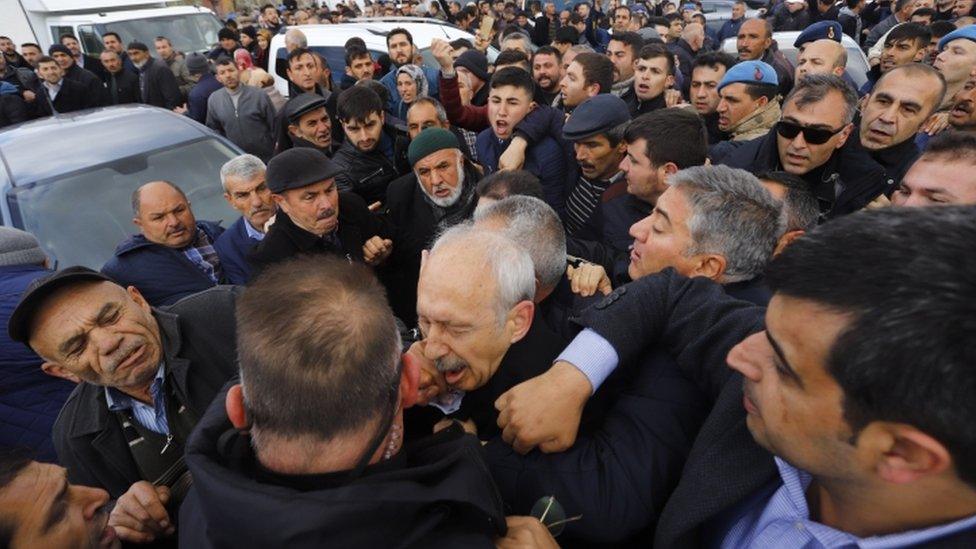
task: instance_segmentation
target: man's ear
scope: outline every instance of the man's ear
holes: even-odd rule
[[[298,134],[298,126],[294,124],[288,124],[287,128],[289,135],[293,136],[294,137],[300,137]]]
[[[399,387],[402,408],[408,408],[413,406],[417,403],[419,394],[420,376],[421,368],[417,357],[405,352],[402,356],[403,367],[401,372],[400,389]]]
[[[665,87],[666,89],[670,89],[674,88],[675,84],[675,77],[672,75],[667,75],[665,83]]]
[[[525,300],[518,303],[509,311],[507,322],[512,330],[510,339],[510,343],[513,344],[524,338],[531,327],[533,319],[535,304],[531,301]]]
[[[774,257],[778,256],[785,249],[795,240],[805,234],[805,230],[792,230],[794,231],[789,231],[784,234],[778,239],[774,252]]]
[[[147,301],[138,289],[134,286],[129,286],[125,289],[131,299],[142,309],[147,312],[151,311],[151,307]]]
[[[235,428],[241,431],[245,431],[250,428],[250,423],[247,417],[244,402],[244,398],[242,386],[238,383],[230,387],[225,398],[225,409],[229,420]]]
[[[59,364],[49,361],[42,362],[41,368],[44,373],[51,376],[67,380],[77,384],[82,381],[80,378]]]
[[[599,83],[592,83],[585,86],[588,97],[593,97],[597,95],[601,92],[601,87]]]
[[[142,229],[142,225],[140,220],[137,216],[132,219],[133,224],[141,229]]]
[[[925,57],[927,53],[927,50],[924,46],[923,48],[916,52],[915,56],[914,56],[912,61],[915,62],[921,62]]]
[[[952,468],[952,458],[947,448],[938,440],[910,425],[885,422],[874,422],[862,430],[857,441],[858,447],[864,447],[876,454],[875,471],[882,480],[895,484],[907,484],[945,473]]]
[[[726,258],[722,256],[714,254],[698,255],[698,263],[695,267],[694,276],[702,276],[710,279],[721,284],[721,279],[726,269],[727,265]]]
[[[769,103],[769,98],[765,96],[760,96],[757,100],[757,104],[760,109],[762,107]]]
[[[538,105],[537,104],[535,101],[531,101],[529,105],[529,109],[531,113],[531,111],[536,109]]]
[[[665,177],[672,175],[681,170],[675,163],[671,162],[664,163],[663,169]]]
[[[844,145],[851,134],[853,129],[853,123],[849,123],[840,133],[840,138],[835,148],[840,149]]]

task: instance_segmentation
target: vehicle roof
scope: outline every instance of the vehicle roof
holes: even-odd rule
[[[137,19],[142,19],[172,15],[195,14],[213,14],[209,9],[196,6],[176,6],[146,9],[128,10],[98,11],[95,23],[107,23]],[[91,21],[91,14],[83,12],[74,12],[54,15],[56,19],[62,21],[70,21],[76,19],[86,22]]]
[[[133,104],[80,111],[45,118],[9,127],[0,132],[0,158],[15,186],[34,182],[111,160],[191,141],[209,135],[205,128],[186,117],[166,110],[144,105]],[[58,147],[51,147],[52,143],[58,143]]]
[[[166,1],[158,0],[22,0],[24,7],[30,11],[56,12],[75,11],[105,11],[143,6],[164,7]]]

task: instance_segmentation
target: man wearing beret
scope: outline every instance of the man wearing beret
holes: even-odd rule
[[[596,240],[601,232],[600,228],[592,226],[596,220],[594,215],[610,187],[624,179],[619,166],[626,152],[626,145],[623,141],[623,134],[629,118],[626,101],[611,94],[600,94],[584,101],[576,108],[563,128],[563,137],[573,145],[579,176],[572,186],[567,198],[564,220],[567,235]]]
[[[332,125],[330,115],[327,109],[327,100],[317,94],[303,93],[289,99],[282,110],[285,123],[280,125],[276,153],[294,147],[307,147],[317,150],[330,157],[334,153],[332,134]]]
[[[482,174],[462,153],[456,135],[447,129],[432,127],[422,131],[411,141],[408,151],[412,172],[393,181],[388,188],[386,202],[396,247],[393,252],[385,282],[389,290],[391,305],[397,317],[412,326],[416,318],[416,294],[422,249],[428,249],[435,235],[458,223],[470,218],[477,202],[475,188]]]
[[[965,84],[973,67],[976,66],[976,25],[969,25],[945,35],[938,43],[939,53],[933,65],[945,77],[947,88],[944,101],[941,107],[946,108],[951,104],[952,98]]]
[[[719,130],[728,134],[728,141],[722,141],[711,147],[710,158],[717,163],[732,147],[729,141],[747,141],[764,135],[779,121],[781,110],[777,100],[778,90],[777,74],[772,66],[760,61],[745,61],[737,64],[728,70],[717,88],[720,96],[720,100],[717,107]]]
[[[220,388],[237,372],[235,344],[236,328],[234,313],[237,287],[223,286],[201,292],[164,309],[153,308],[135,287],[121,287],[104,275],[83,267],[70,267],[30,283],[10,317],[8,331],[11,339],[28,346],[42,358],[41,371],[77,384],[53,426],[54,445],[71,483],[103,488],[117,501],[108,522],[123,541],[149,542],[174,534],[173,520],[191,481],[183,460],[183,450],[190,433]]]
[[[274,223],[262,241],[249,256],[254,276],[266,266],[302,254],[334,254],[352,261],[362,261],[370,265],[378,265],[388,257],[392,250],[392,243],[378,218],[372,216],[362,198],[352,193],[339,192],[335,180],[340,167],[319,151],[297,146],[274,157],[268,164],[266,175],[267,185],[278,208]]]

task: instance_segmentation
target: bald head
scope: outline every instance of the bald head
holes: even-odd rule
[[[179,187],[169,181],[152,181],[138,188],[132,195],[132,204],[134,215],[133,221],[146,239],[153,243],[173,248],[182,248],[192,243],[196,237],[196,222],[185,194]]]
[[[803,45],[799,50],[795,77],[797,81],[808,74],[833,74],[837,76],[843,75],[847,62],[847,54],[845,48],[838,42],[828,39],[821,39]]]

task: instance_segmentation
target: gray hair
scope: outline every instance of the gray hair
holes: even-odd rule
[[[566,242],[565,231],[558,215],[552,207],[542,200],[529,196],[511,196],[477,210],[474,215],[475,224],[496,219],[505,224],[502,233],[527,251],[533,262],[535,276],[541,288],[554,288],[566,272]]]
[[[231,177],[239,178],[246,181],[250,180],[266,170],[266,166],[261,159],[251,154],[241,154],[225,163],[221,168],[220,173],[220,179],[224,191],[229,192],[227,185],[227,179]]]
[[[501,41],[502,50],[504,48],[504,44],[509,41],[516,40],[522,42],[524,49],[530,56],[533,51],[533,45],[529,36],[521,32],[513,32],[504,37]]]
[[[840,77],[832,74],[808,74],[801,79],[787,96],[783,103],[784,108],[790,101],[794,101],[798,108],[824,100],[831,91],[840,92],[845,104],[845,110],[843,118],[845,125],[852,122],[856,112],[859,99],[856,91],[844,80]]]
[[[572,51],[578,53],[591,53],[596,51],[588,44],[577,44],[570,47],[568,51]]]
[[[452,227],[439,236],[430,251],[431,257],[446,249],[457,248],[478,251],[482,269],[490,273],[496,284],[496,315],[499,322],[503,322],[509,310],[521,301],[532,301],[536,290],[533,263],[527,251],[512,240],[499,232],[478,230],[472,223],[467,222]]]
[[[763,273],[773,253],[785,225],[781,206],[753,175],[743,170],[718,165],[692,167],[680,171],[668,178],[668,185],[682,191],[689,204],[692,214],[687,224],[693,243],[685,252],[686,256],[707,253],[722,255],[726,261],[726,268],[720,283],[730,283],[751,279]]]
[[[418,105],[431,105],[435,110],[438,120],[442,123],[448,123],[448,116],[442,104],[438,100],[428,96],[424,96],[422,97],[418,97],[410,106],[408,112]]]
[[[286,31],[284,39],[286,46],[293,46],[296,48],[307,48],[307,38],[301,30],[292,28]]]

